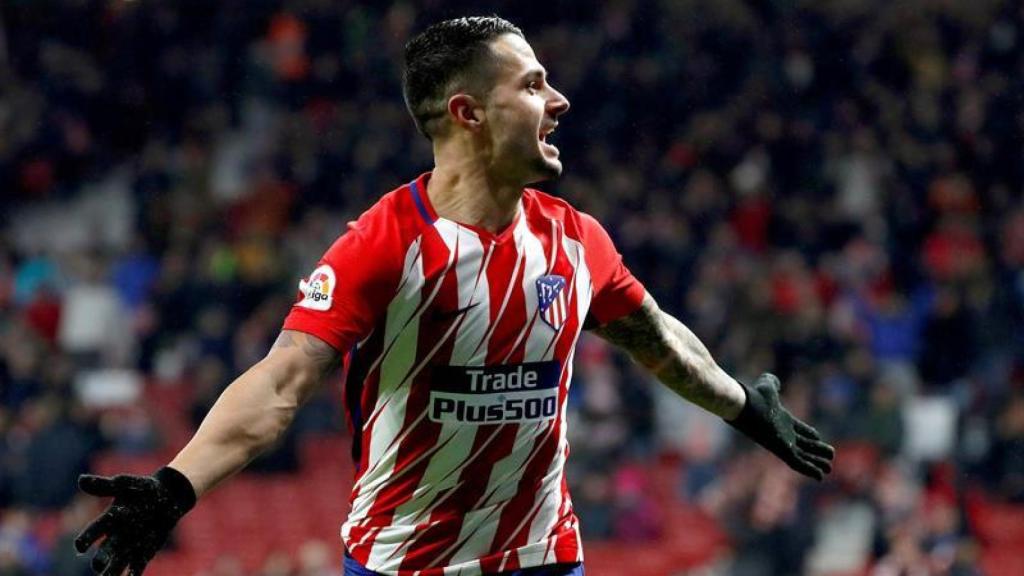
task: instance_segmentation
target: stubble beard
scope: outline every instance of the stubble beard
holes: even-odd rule
[[[563,166],[559,158],[549,159],[544,153],[543,148],[538,148],[537,155],[529,161],[529,172],[530,178],[528,184],[556,179],[560,177],[563,171]]]
[[[506,162],[506,177],[512,177],[516,180],[523,186],[559,178],[563,172],[563,168],[560,158],[550,158],[545,154],[542,144],[537,143],[532,146],[526,145],[515,151],[510,150],[505,154]],[[512,176],[517,174],[518,178]]]
[[[534,182],[538,182],[557,179],[562,175],[563,167],[559,161],[551,161],[546,158],[541,157],[535,161],[535,165],[532,171],[537,176]]]

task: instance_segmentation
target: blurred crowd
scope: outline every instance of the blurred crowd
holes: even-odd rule
[[[541,186],[597,217],[609,230],[632,271],[665,308],[693,328],[727,371],[748,382],[767,369],[781,376],[785,403],[839,447],[836,473],[822,484],[805,482],[706,414],[686,405],[596,338],[581,339],[572,391],[570,482],[586,539],[638,542],[685,536],[686,527],[670,525],[650,497],[650,463],[669,458],[680,471],[676,496],[708,513],[730,537],[731,552],[713,562],[729,574],[976,574],[989,546],[968,521],[973,506],[1024,503],[1024,9],[1017,2],[648,0],[537,3],[507,0],[486,6],[522,27],[554,83],[573,103],[556,137],[567,169],[561,180]],[[412,33],[441,18],[482,12],[479,3],[434,0],[364,4],[341,0],[180,1],[70,0],[51,2],[12,0],[0,11],[0,575],[85,574],[67,539],[95,509],[75,496],[75,478],[104,453],[153,454],[179,449],[160,417],[139,401],[153,386],[183,390],[194,427],[228,381],[266,353],[303,277],[350,220],[380,196],[431,167],[431,150],[403,109],[400,85],[401,48]],[[337,384],[312,401],[281,450],[259,467],[288,472],[304,435],[342,430]],[[34,518],[64,509],[63,525],[49,541],[32,529]],[[264,574],[315,574],[285,557]]]

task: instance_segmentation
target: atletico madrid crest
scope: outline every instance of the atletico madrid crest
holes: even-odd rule
[[[557,275],[548,275],[538,278],[536,282],[540,314],[542,319],[555,330],[559,330],[568,316],[568,303],[565,288],[566,282],[564,277]]]

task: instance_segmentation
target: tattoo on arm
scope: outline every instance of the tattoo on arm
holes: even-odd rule
[[[671,349],[665,337],[667,328],[661,318],[662,312],[651,295],[646,294],[641,306],[636,312],[601,326],[593,330],[595,334],[630,353],[635,360],[656,374],[658,370],[670,358]]]
[[[731,418],[737,414],[745,401],[745,395],[741,387],[717,365],[708,350],[695,334],[679,321],[661,310],[651,295],[646,294],[640,309],[633,313],[595,329],[594,333],[628,352],[637,362],[647,368],[662,382],[681,396],[720,416]]]
[[[299,348],[311,362],[318,373],[325,376],[339,366],[342,358],[338,351],[322,340],[306,333],[292,330],[283,330],[279,335],[271,348]]]

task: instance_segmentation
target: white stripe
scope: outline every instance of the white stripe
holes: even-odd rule
[[[547,564],[554,563],[556,559],[555,555],[552,553],[554,545],[557,539],[555,538],[548,537],[547,541],[547,545],[545,550],[542,562],[543,564]]]
[[[551,422],[540,423],[520,425],[510,453],[495,463],[491,471],[483,501],[478,503],[474,510],[466,515],[457,542],[462,543],[451,559],[453,563],[488,553],[493,542],[504,506],[515,495],[537,436],[551,432]],[[533,318],[534,324],[526,343],[523,362],[533,362],[552,359],[552,354],[545,352],[551,336],[551,329],[536,317],[539,310],[539,302],[536,280],[550,272],[552,264],[544,258],[543,244],[526,224],[526,219],[522,217],[514,233],[517,248],[524,257],[524,277],[519,287],[523,292],[528,326]],[[523,337],[527,326],[519,336],[516,347]],[[552,239],[553,249],[556,243]]]
[[[380,465],[385,464],[393,467],[403,440],[407,437],[426,416],[427,412],[423,411],[408,425],[403,427],[399,434],[392,439],[370,470],[374,472],[372,480],[367,480],[367,474],[362,477],[357,485],[368,492],[373,492],[393,481],[396,476],[395,474],[385,475],[379,473]],[[452,335],[458,324],[453,324],[416,366],[411,370],[400,384],[399,390],[387,400],[380,404],[380,412],[387,418],[389,414],[383,410],[389,406],[390,399],[397,397],[403,401],[407,400],[408,389],[402,387],[407,383],[411,383],[437,353],[443,345]],[[421,455],[418,459],[422,459],[425,455]],[[399,476],[409,468],[405,468]]]
[[[356,504],[360,504],[358,510],[364,517],[360,522],[364,523],[369,521],[368,511],[379,491],[394,479],[393,471],[401,443],[424,417],[425,413],[419,415],[415,421],[403,429],[386,444],[384,453],[370,459],[367,472],[363,474],[356,486],[359,490],[359,496],[353,506],[353,514],[357,509]],[[367,422],[371,421],[379,414],[389,418],[393,411],[391,400],[397,398],[400,402],[401,413],[397,419],[400,427],[404,420],[404,413],[409,389],[405,384],[412,381],[448,339],[457,325],[453,324],[445,334],[412,370],[407,372],[405,377],[389,388],[395,391],[385,399],[378,396],[374,414]],[[418,320],[438,293],[442,282],[438,281],[428,299],[415,310],[412,319],[403,326],[399,338],[404,338],[405,330],[414,330],[414,342],[418,341]],[[438,278],[444,278],[453,264],[454,252],[450,250],[447,265]],[[363,536],[362,542],[368,538],[369,533]]]
[[[518,250],[515,265],[511,274],[509,277],[510,279],[499,310],[493,322],[491,322],[486,335],[485,340],[481,342],[481,347],[491,336],[503,317],[506,310],[507,306],[516,287],[514,281],[517,277],[524,260],[522,252]],[[492,241],[492,253],[493,255],[494,246]]]
[[[559,444],[554,458],[544,477],[542,485],[538,492],[543,498],[542,505],[530,530],[528,542],[536,542],[549,536],[554,528],[564,507],[561,486],[568,447],[567,422],[567,402],[563,401],[560,407],[561,417],[559,435]],[[563,235],[561,245],[575,271],[571,283],[562,289],[568,294],[575,291],[577,299],[577,309],[578,320],[569,354],[564,367],[566,388],[570,385],[577,341],[580,335],[582,322],[588,309],[591,280],[582,244]]]
[[[573,262],[576,270],[574,279],[577,302],[576,312],[578,316],[578,321],[581,328],[589,310],[592,296],[592,278],[586,261],[584,246],[578,241],[563,235],[563,246]]]
[[[443,569],[443,574],[446,576],[479,576],[483,574],[478,559],[461,564],[448,566]]]
[[[440,290],[441,282],[437,282],[429,297],[421,304],[419,300],[425,281],[422,269],[422,252],[416,251],[417,266],[412,267],[418,278],[406,283],[402,294],[397,295],[389,306],[385,342],[393,342],[381,356],[381,375],[379,379],[378,394],[374,409],[366,420],[368,429],[371,425],[371,449],[368,458],[368,467],[356,484],[359,494],[350,516],[358,511],[363,515],[367,511],[378,488],[389,481],[401,439],[397,434],[407,435],[409,430],[402,430],[409,389],[406,385],[438,350],[437,344],[416,367],[410,371],[409,367],[415,359],[419,333],[419,319]],[[387,436],[379,436],[375,421],[382,416],[391,422],[386,429]],[[440,277],[444,276],[453,264],[455,254],[450,251],[446,266]],[[370,500],[358,509],[355,505],[366,499]],[[396,308],[395,319],[392,324],[392,308]],[[414,252],[410,247],[407,257]],[[411,356],[406,355],[411,346]]]
[[[489,337],[489,290],[485,268],[494,252],[490,250],[485,260],[483,246],[478,236],[470,230],[445,220],[439,220],[435,227],[451,252],[458,246],[458,259],[455,265],[458,292],[457,308],[471,307],[461,322],[456,320],[452,327],[458,326],[452,348],[451,365],[484,365],[488,345],[479,343]],[[450,489],[458,482],[461,469],[468,463],[477,428],[453,424],[442,425],[437,443],[418,486],[410,499],[395,510],[392,527],[414,528],[429,517],[431,509],[427,507],[440,491]],[[390,528],[375,539],[368,565],[378,571],[397,570],[413,540],[406,538],[414,533],[404,530],[392,532]],[[419,417],[425,417],[429,405]]]
[[[453,562],[472,556],[474,549],[477,556],[491,552],[501,551],[501,549],[493,550],[493,543],[503,510],[517,491],[518,484],[529,462],[542,447],[554,427],[550,426],[541,434],[546,438],[536,443],[539,425],[523,426],[519,427],[512,452],[508,457],[504,458],[493,467],[487,490],[472,512],[466,515],[457,544],[460,548],[453,557]],[[516,529],[509,538],[510,539],[520,530]],[[501,548],[508,546],[506,541]],[[480,547],[484,548],[483,552],[478,551]]]
[[[520,220],[519,224],[514,232],[517,249],[527,257],[527,266],[524,272],[523,285],[525,299],[526,321],[509,352],[501,362],[507,362],[512,353],[517,349],[525,336],[534,332],[533,328],[540,322],[536,279],[550,272],[556,261],[552,258],[549,262],[540,257],[543,253],[543,246],[529,227],[525,217]],[[528,343],[525,359],[537,356],[531,356]],[[533,266],[529,266],[530,262],[538,262],[539,270]]]
[[[565,460],[567,441],[567,425],[566,412],[567,402],[563,401],[560,410],[560,428],[558,432],[558,446],[554,457],[542,479],[541,486],[538,490],[540,510],[530,528],[527,542],[537,542],[547,537],[558,520],[558,513],[561,506],[561,483]],[[571,379],[572,363],[574,358],[575,344],[574,338],[573,347],[566,362],[565,376],[566,386]]]
[[[379,381],[378,403],[385,397],[391,397],[387,393],[404,375],[415,360],[419,319],[413,316],[420,299],[420,295],[424,282],[422,256],[419,239],[412,243],[406,253],[403,267],[402,292],[396,296],[388,306],[385,328],[384,343],[391,343],[387,361],[383,364]],[[380,470],[378,477],[390,476],[395,461],[383,464],[377,460],[378,455],[397,432],[404,417],[404,401],[399,400],[392,409],[402,413],[383,419],[371,432],[369,461],[371,466],[360,480],[373,480],[365,476],[375,474],[374,470]],[[363,520],[376,495],[374,490],[361,490],[353,503],[353,507],[342,529],[343,537],[347,543],[352,527]]]

